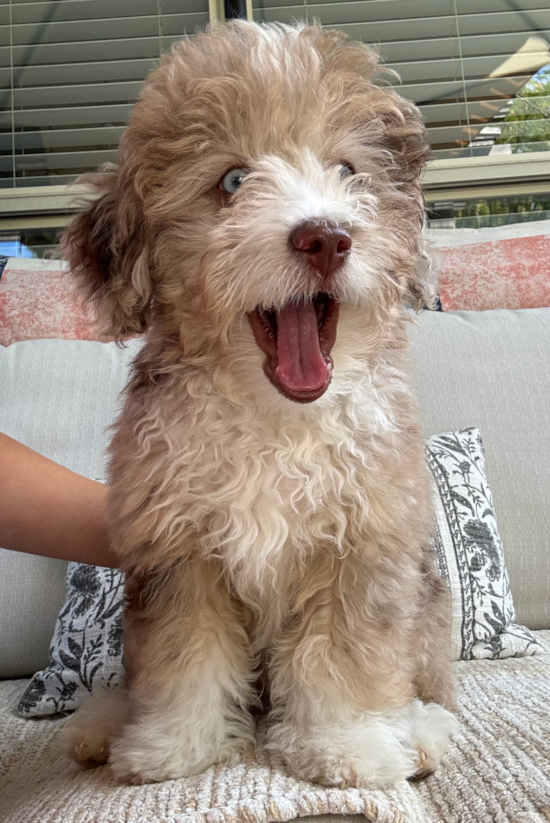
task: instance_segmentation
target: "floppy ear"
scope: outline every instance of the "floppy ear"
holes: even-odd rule
[[[405,275],[406,279],[404,300],[408,306],[418,311],[434,299],[434,275],[430,260],[426,252],[422,234],[425,221],[425,202],[421,184],[421,176],[431,155],[426,129],[420,112],[415,105],[390,91],[394,98],[394,105],[389,107],[383,118],[385,133],[384,142],[391,155],[391,165],[388,171],[393,183],[406,200],[407,206],[403,214],[410,223],[410,239],[417,238],[418,258],[414,267]]]
[[[116,173],[90,175],[82,180],[100,195],[98,199],[88,204],[85,210],[76,217],[63,234],[60,245],[61,252],[68,261],[77,283],[77,291],[92,308],[104,332],[118,341],[133,334],[145,332],[150,318],[151,294],[147,247],[145,240],[140,203],[131,185],[123,187]]]
[[[393,98],[393,105],[389,106],[383,117],[385,132],[385,142],[393,157],[393,175],[396,180],[407,185],[420,187],[420,176],[430,158],[431,151],[427,136],[427,132],[420,112],[415,105],[395,93],[387,90],[386,94],[391,94]]]

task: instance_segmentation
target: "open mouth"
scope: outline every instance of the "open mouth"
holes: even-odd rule
[[[290,302],[279,310],[266,310],[259,307],[247,315],[257,344],[265,355],[264,372],[272,384],[288,399],[301,403],[309,403],[321,397],[330,385],[333,365],[330,353],[335,343],[339,309],[339,303],[327,293],[320,292],[313,297]]]

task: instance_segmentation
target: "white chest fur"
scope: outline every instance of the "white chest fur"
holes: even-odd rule
[[[350,507],[368,517],[369,504],[368,481],[377,470],[372,448],[373,438],[380,437],[380,414],[373,418],[371,404],[365,403],[352,419],[342,406],[319,408],[315,414],[270,418],[241,408],[232,410],[220,400],[209,403],[195,418],[196,424],[190,427],[187,420],[173,434],[185,442],[178,459],[179,467],[176,483],[183,517],[192,521],[199,534],[203,554],[221,557],[239,595],[278,590],[279,576],[287,577],[289,563],[298,562],[319,545],[328,546],[337,554],[343,551]]]
[[[221,559],[236,591],[245,600],[257,599],[259,592],[280,591],[280,578],[288,579],[289,565],[299,563],[320,545],[338,555],[345,551],[350,511],[356,524],[369,519],[372,488],[379,484],[380,453],[395,448],[395,435],[401,429],[393,414],[396,392],[408,392],[406,385],[387,380],[377,383],[388,388],[379,389],[368,376],[339,401],[302,408],[290,408],[288,412],[259,410],[257,404],[232,403],[206,383],[206,377],[186,374],[185,385],[165,393],[153,412],[142,418],[139,437],[143,458],[156,478],[150,500],[155,514],[155,529],[171,557],[178,558],[190,541],[205,557],[214,556]]]

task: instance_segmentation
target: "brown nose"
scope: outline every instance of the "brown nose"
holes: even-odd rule
[[[322,277],[327,278],[334,274],[345,262],[352,244],[352,239],[346,231],[331,223],[319,223],[310,221],[301,225],[292,231],[290,238],[293,247],[297,250],[303,252],[311,266],[318,270]]]

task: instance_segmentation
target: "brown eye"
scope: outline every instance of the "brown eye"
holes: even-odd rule
[[[236,168],[228,171],[221,180],[219,186],[223,191],[229,194],[234,194],[240,186],[248,172],[248,169],[240,168]]]

